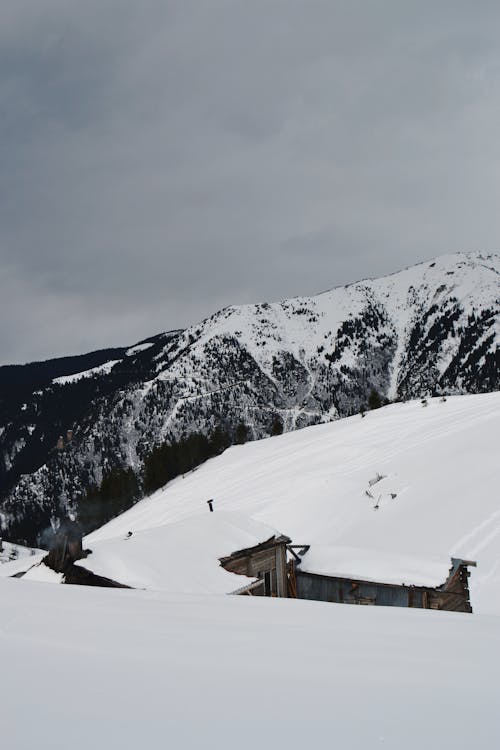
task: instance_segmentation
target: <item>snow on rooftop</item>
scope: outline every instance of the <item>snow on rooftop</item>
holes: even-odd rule
[[[133,587],[187,593],[229,593],[250,582],[248,578],[229,573],[220,566],[219,558],[236,550],[256,545],[277,534],[276,530],[239,513],[228,512],[210,513],[207,508],[204,512],[179,522],[132,533],[106,540],[91,542],[89,537],[85,545],[91,547],[93,553],[78,564],[95,573]]]
[[[39,562],[28,569],[27,571],[23,576],[23,580],[35,581],[45,583],[62,583],[64,577],[62,573],[57,573],[42,562]]]
[[[409,585],[435,587],[442,584],[446,581],[451,564],[450,559],[445,557],[430,559],[425,557],[419,558],[366,548],[338,546],[312,545],[301,559],[298,569],[307,572],[329,576],[400,585]]]

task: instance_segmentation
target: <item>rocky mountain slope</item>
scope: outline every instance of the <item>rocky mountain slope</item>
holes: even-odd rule
[[[189,329],[153,338],[87,370],[53,377],[50,382],[24,391],[14,406],[6,407],[3,399],[0,444],[3,484],[1,520],[5,533],[34,543],[33,533],[47,525],[51,517],[81,503],[90,484],[99,486],[116,467],[130,469],[140,486],[143,461],[155,445],[199,431],[208,435],[222,427],[234,442],[239,428],[255,439],[359,412],[375,389],[382,399],[407,399],[430,394],[488,392],[499,388],[499,298],[500,258],[499,254],[457,253],[418,265],[384,278],[363,281],[334,289],[314,297],[300,297],[277,303],[228,307]],[[64,438],[56,450],[57,435],[47,427],[48,414]],[[65,403],[81,404],[68,411]]]

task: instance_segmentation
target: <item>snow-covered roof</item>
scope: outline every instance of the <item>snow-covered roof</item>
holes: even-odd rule
[[[183,521],[135,532],[130,537],[126,531],[122,536],[100,541],[87,542],[93,553],[78,563],[96,574],[133,587],[185,593],[229,593],[249,582],[248,578],[229,573],[220,566],[219,558],[240,549],[257,545],[277,534],[275,529],[239,513],[222,511],[214,514],[207,511]]]
[[[435,587],[444,583],[447,578],[450,567],[450,559],[444,556],[440,558],[412,557],[403,554],[371,549],[341,546],[312,545],[302,557],[298,569],[305,572],[329,576],[400,585],[409,585]]]
[[[62,583],[64,578],[64,574],[56,572],[50,568],[42,561],[27,569],[29,570],[22,576],[24,580],[36,581],[46,583]]]

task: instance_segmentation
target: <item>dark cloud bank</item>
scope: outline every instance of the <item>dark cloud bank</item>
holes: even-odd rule
[[[500,5],[486,2],[358,2],[274,0],[140,1],[6,0],[0,4],[0,279],[1,318],[0,363],[30,360],[132,342],[156,331],[185,326],[225,305],[311,293],[365,276],[381,275],[437,254],[462,250],[491,250],[499,247]]]

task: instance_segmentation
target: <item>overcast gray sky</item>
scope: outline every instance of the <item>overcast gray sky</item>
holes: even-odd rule
[[[361,277],[382,275],[435,255],[462,250],[492,250],[500,248],[500,3],[479,1],[323,0],[1,0],[0,11],[0,363],[20,362],[132,343],[153,333],[193,323],[225,305],[311,294]]]

